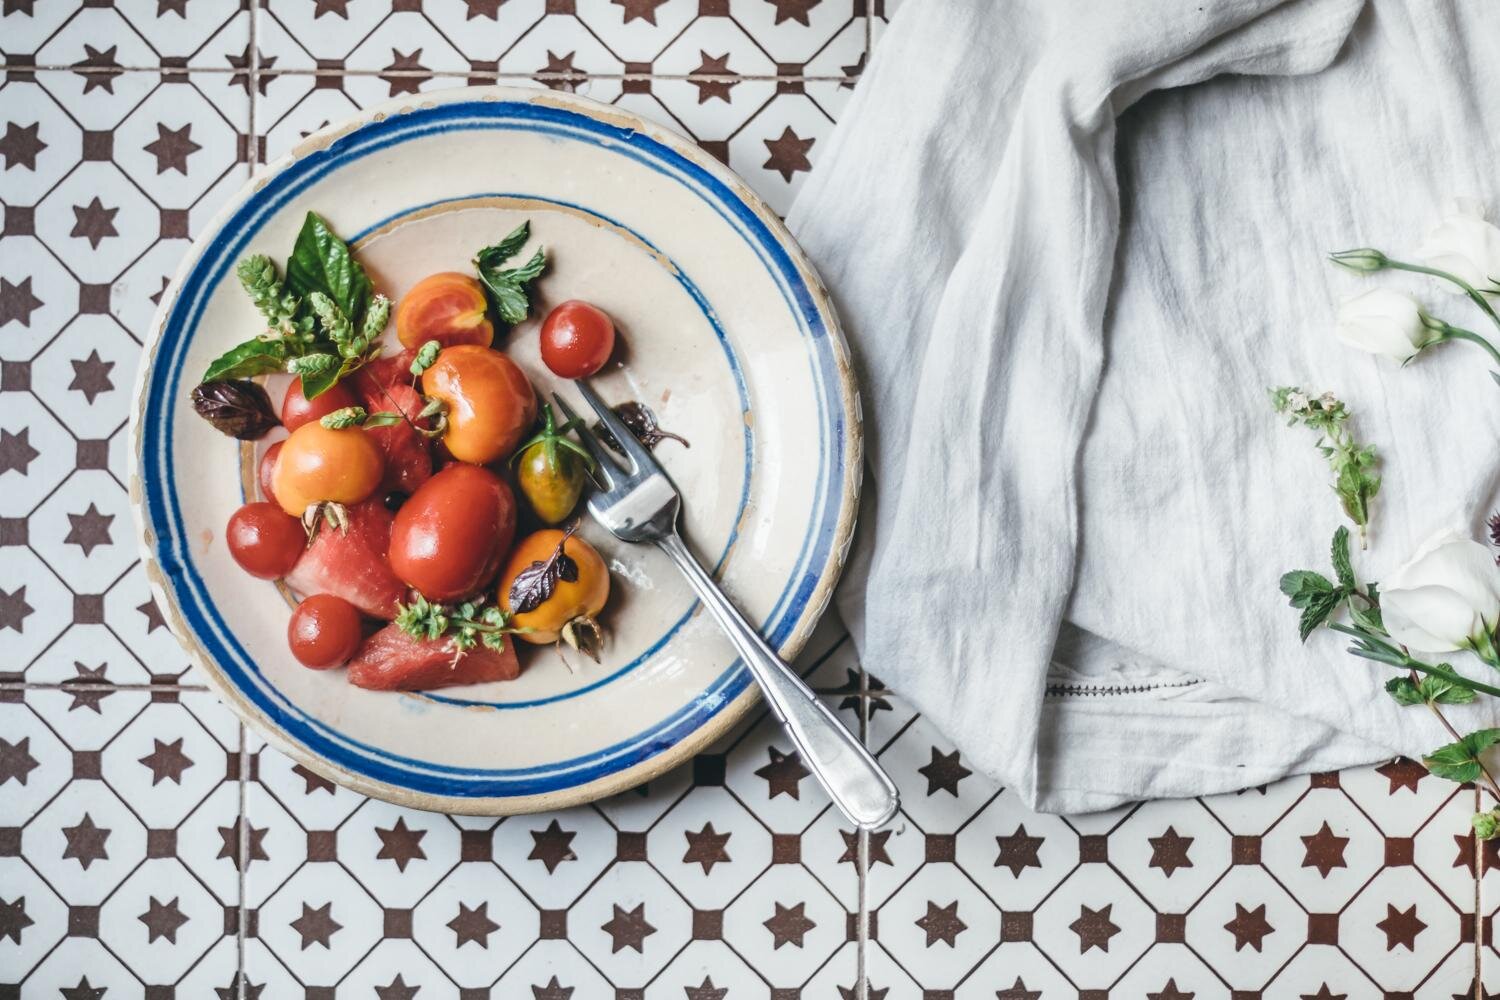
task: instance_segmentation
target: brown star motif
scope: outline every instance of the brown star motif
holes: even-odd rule
[[[61,988],[59,991],[64,1000],[102,1000],[108,987],[93,987],[85,974],[76,986],[69,988]]]
[[[1180,991],[1175,982],[1175,978],[1170,978],[1159,992],[1147,994],[1148,1000],[1193,1000],[1195,993]]]
[[[703,981],[698,987],[684,986],[685,1000],[724,1000],[729,990],[724,987],[716,987],[710,977],[705,976]]]
[[[487,949],[489,935],[501,927],[487,915],[488,902],[482,902],[472,910],[460,901],[457,915],[447,925],[456,935],[455,949],[471,941]]]
[[[379,1000],[413,1000],[421,986],[408,986],[401,975],[397,974],[394,980],[388,985],[384,987],[375,987],[375,991]]]
[[[1500,1000],[1500,995],[1484,989],[1478,981],[1472,983],[1464,992],[1453,995],[1453,1000]],[[1304,997],[1303,1000],[1321,1000],[1321,998],[1310,998]],[[1347,1000],[1342,996],[1331,999],[1334,1000]]]
[[[918,773],[926,777],[928,782],[927,795],[931,796],[939,790],[945,790],[957,798],[959,781],[974,773],[960,763],[959,752],[955,750],[950,754],[940,753],[936,747],[931,747],[931,762],[918,769]]]
[[[884,1000],[889,992],[889,987],[883,988],[872,987],[867,977],[865,981],[866,995],[866,1000]],[[860,1000],[857,980],[855,985],[848,987],[841,986],[837,987],[841,1000]]]
[[[1028,990],[1022,979],[1018,976],[1011,987],[996,991],[997,1000],[1041,1000],[1042,994],[1040,990]]]
[[[203,147],[190,138],[191,123],[184,125],[181,129],[171,130],[163,123],[157,123],[158,138],[143,148],[155,158],[158,175],[169,169],[174,169],[184,176],[187,174],[187,158]]]
[[[215,859],[230,858],[238,871],[257,860],[269,860],[263,844],[269,828],[257,828],[248,823],[247,845],[248,858],[243,861],[240,846],[242,818],[237,818],[233,826],[216,828],[222,840],[222,846]]]
[[[644,938],[656,932],[656,928],[648,923],[644,914],[644,903],[640,903],[631,910],[626,911],[617,904],[613,904],[613,917],[601,927],[612,938],[612,953],[616,953],[626,947],[634,948],[638,953],[643,952]]]
[[[893,830],[870,831],[868,838],[868,864],[872,867],[877,864],[882,863],[893,866],[887,847],[887,843]],[[844,842],[845,848],[837,863],[858,864],[858,832],[841,830],[839,832]]]
[[[12,593],[0,588],[0,629],[10,628],[18,632],[24,632],[23,620],[35,611],[25,600],[26,587],[22,586]],[[0,432],[0,471],[4,470],[4,445],[3,432]]]
[[[34,921],[25,911],[25,896],[20,896],[9,902],[0,897],[0,942],[8,938],[18,944],[22,944],[22,934],[25,928],[32,925]]]
[[[156,16],[159,18],[164,16],[168,12],[175,12],[181,17],[185,19],[187,15],[186,8],[188,0],[157,0],[157,11]]]
[[[576,854],[571,848],[571,843],[576,835],[576,831],[564,831],[556,819],[552,819],[546,829],[541,831],[529,831],[534,843],[527,860],[541,860],[550,875],[560,864],[565,861],[576,860]]]
[[[140,758],[139,762],[149,768],[153,775],[153,787],[164,779],[169,779],[180,785],[183,772],[195,764],[182,750],[184,740],[180,737],[169,744],[157,739],[153,739],[155,747],[152,753]]]
[[[1471,830],[1468,834],[1453,835],[1458,852],[1451,867],[1467,867],[1471,875],[1475,874],[1475,836]],[[1482,841],[1482,856],[1479,861],[1484,872],[1500,866],[1500,840]]]
[[[348,19],[347,5],[350,0],[315,0],[316,4],[314,12],[314,20],[327,14],[332,13]]]
[[[967,925],[958,917],[958,904],[956,900],[945,906],[939,907],[929,899],[925,915],[913,922],[926,933],[925,946],[931,948],[939,939],[951,947],[955,946],[957,935],[967,929]]]
[[[766,0],[773,3],[776,8],[775,24],[779,24],[789,19],[796,20],[805,26],[810,26],[809,12],[819,4],[822,0]]]
[[[762,168],[775,170],[781,174],[786,182],[790,183],[794,173],[810,171],[812,165],[806,154],[815,142],[815,138],[802,139],[795,134],[788,125],[777,139],[762,139],[770,154]]]
[[[504,0],[465,0],[467,8],[466,21],[474,18],[485,17],[491,20],[498,20],[499,9]]]
[[[546,985],[533,984],[531,988],[533,992],[533,1000],[570,1000],[575,988],[571,986],[565,987],[561,986],[557,976],[552,976]]]
[[[72,858],[78,860],[82,868],[87,870],[94,861],[108,858],[105,842],[112,831],[97,827],[87,811],[78,824],[72,827],[63,829],[67,845],[62,855],[63,859]]]
[[[862,52],[855,64],[843,65],[841,68],[843,75],[847,78],[840,83],[840,89],[854,89],[854,78],[863,72],[868,53]]]
[[[730,79],[720,80],[703,80],[695,79],[691,81],[698,90],[698,103],[703,105],[710,97],[719,98],[728,104],[731,100],[730,89],[740,81]],[[733,72],[728,66],[729,54],[710,58],[706,51],[700,49],[701,65],[690,73],[694,76],[731,76]]]
[[[784,793],[795,799],[800,799],[799,782],[810,774],[801,761],[798,753],[784,754],[773,746],[767,746],[770,762],[753,773],[768,782],[768,798],[774,799],[778,795]]]
[[[0,14],[7,15],[18,13],[33,17],[35,0],[3,0],[3,4],[0,4]]]
[[[404,54],[392,47],[392,61],[384,70],[380,79],[389,84],[389,96],[393,97],[403,93],[419,93],[423,76],[406,75],[414,72],[426,72],[426,68],[419,63],[423,49],[419,47],[408,54]]]
[[[161,284],[159,290],[148,297],[152,303],[159,305],[162,297],[169,286],[169,280],[165,275],[161,279]]]
[[[725,849],[730,833],[717,833],[710,821],[701,830],[696,832],[685,830],[684,835],[688,843],[688,848],[683,858],[683,864],[700,863],[704,874],[709,874],[715,864],[731,860]]]
[[[1266,919],[1266,907],[1264,903],[1252,910],[1247,910],[1241,903],[1235,903],[1236,912],[1234,918],[1223,926],[1234,936],[1236,953],[1248,945],[1252,947],[1258,952],[1262,951],[1262,938],[1275,931]]]
[[[1112,902],[1097,910],[1081,904],[1079,917],[1068,926],[1079,937],[1080,955],[1095,947],[1107,952],[1111,938],[1120,932],[1120,928],[1111,921],[1112,906]]]
[[[1428,925],[1417,917],[1415,903],[1404,910],[1397,910],[1395,906],[1387,903],[1387,916],[1375,926],[1385,934],[1387,950],[1391,951],[1398,945],[1402,945],[1409,951],[1415,952],[1415,939]]]
[[[1170,824],[1166,831],[1159,837],[1147,838],[1152,848],[1152,856],[1149,862],[1149,867],[1160,868],[1169,879],[1179,868],[1192,867],[1193,863],[1188,857],[1188,851],[1195,838],[1180,836]]]
[[[627,24],[638,18],[645,20],[652,25],[656,25],[655,13],[657,8],[664,4],[667,0],[611,0],[612,3],[623,8],[623,23]]]
[[[420,844],[427,830],[412,830],[407,827],[402,816],[398,818],[394,826],[388,829],[376,827],[375,831],[383,844],[377,854],[377,859],[389,859],[394,861],[402,872],[412,860],[427,858]]]
[[[137,606],[136,610],[147,617],[147,631],[149,635],[159,627],[165,627],[165,621],[153,597],[141,605]]]
[[[1418,762],[1404,757],[1395,759],[1379,767],[1375,770],[1389,781],[1388,794],[1394,795],[1401,787],[1416,793],[1419,781],[1427,774],[1426,768]]]
[[[536,79],[551,89],[569,92],[576,91],[577,86],[586,78],[572,65],[577,52],[569,52],[562,57],[548,49],[547,54],[547,64],[538,70]]]
[[[300,764],[293,766],[292,771],[303,779],[305,785],[304,794],[309,795],[316,791],[322,790],[334,795],[336,788],[333,782]]]
[[[70,363],[74,371],[74,376],[68,387],[70,390],[82,392],[91,406],[97,396],[114,388],[109,375],[115,365],[114,361],[104,362],[95,349],[86,359],[72,359]]]
[[[305,950],[315,943],[329,950],[331,935],[342,929],[342,925],[331,917],[331,901],[315,909],[303,902],[301,915],[289,924],[299,935],[301,939],[300,950]]]
[[[1005,837],[995,836],[999,851],[994,867],[1008,867],[1014,877],[1019,877],[1023,869],[1029,867],[1040,868],[1039,850],[1046,838],[1028,835],[1022,823],[1012,835]]]
[[[146,926],[148,933],[148,944],[155,941],[158,937],[164,937],[170,942],[175,944],[177,930],[189,920],[179,909],[179,897],[174,897],[171,901],[164,904],[151,895],[146,912],[137,917]]]
[[[75,224],[69,236],[86,238],[93,249],[97,249],[102,239],[119,236],[112,221],[119,211],[118,207],[107,209],[96,195],[87,206],[72,206],[75,216]]]
[[[1347,1000],[1347,994],[1333,994],[1326,983],[1321,984],[1316,994],[1300,994],[1300,1000]],[[1456,996],[1454,1000],[1466,1000],[1465,996]],[[1467,994],[1467,1000],[1473,1000],[1473,993]]]
[[[33,294],[31,286],[31,277],[28,276],[17,284],[13,284],[7,280],[0,278],[0,327],[14,321],[28,328],[31,314],[45,303]]]
[[[13,779],[22,785],[26,785],[31,771],[38,767],[39,763],[29,752],[29,735],[13,743],[0,736],[0,787]]]
[[[99,50],[85,43],[86,58],[73,64],[75,70],[84,80],[83,94],[87,94],[97,87],[102,87],[109,93],[113,94],[113,79],[123,73],[123,67],[115,58],[118,46],[111,46],[106,50]]]
[[[803,947],[803,940],[806,932],[816,927],[815,923],[805,915],[805,903],[800,902],[791,907],[786,907],[776,901],[772,916],[762,923],[774,938],[773,951],[788,943]]]
[[[22,126],[14,122],[7,122],[5,135],[0,140],[0,154],[6,161],[5,170],[17,165],[23,166],[35,172],[37,155],[49,146],[39,138],[39,123],[34,123],[28,126]]]
[[[250,78],[251,48],[248,44],[240,55],[228,54],[224,57],[236,71],[231,77],[229,83],[231,87],[239,86],[249,94]],[[267,56],[256,49],[256,55],[258,64],[259,78],[257,88],[261,96],[266,96],[268,84],[280,75],[269,71],[278,59],[278,56]]]
[[[83,514],[67,514],[71,527],[64,540],[64,544],[76,544],[82,549],[86,558],[95,548],[112,544],[109,529],[115,515],[103,515],[92,502],[88,508]]]
[[[1344,851],[1350,838],[1336,836],[1325,819],[1316,834],[1300,836],[1306,851],[1301,867],[1316,867],[1321,877],[1326,878],[1332,869],[1347,867],[1344,857]]]
[[[103,714],[100,705],[102,700],[115,692],[111,689],[101,686],[108,683],[106,676],[107,664],[101,663],[97,668],[90,668],[78,661],[74,661],[75,677],[63,681],[61,686],[69,691],[73,699],[68,708],[69,712],[79,708],[89,708],[97,714]]]

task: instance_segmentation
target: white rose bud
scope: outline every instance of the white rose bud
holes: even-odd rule
[[[1475,288],[1490,294],[1500,294],[1500,229],[1484,219],[1481,205],[1471,200],[1456,200],[1448,213],[1428,235],[1417,251],[1417,257],[1427,266],[1453,274]]]
[[[1430,337],[1417,303],[1408,296],[1389,289],[1377,288],[1344,300],[1338,311],[1335,334],[1346,345],[1403,363],[1418,353]]]
[[[1500,575],[1491,552],[1484,545],[1455,531],[1445,530],[1429,538],[1404,565],[1380,584],[1380,603],[1385,627],[1394,639],[1407,647],[1429,653],[1442,653],[1463,649],[1475,650],[1488,661],[1494,658],[1493,634],[1500,617]]]

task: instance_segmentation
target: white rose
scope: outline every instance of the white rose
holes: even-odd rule
[[[1500,228],[1486,221],[1480,205],[1472,200],[1456,200],[1448,213],[1428,235],[1417,251],[1417,257],[1427,266],[1452,273],[1474,287],[1490,294],[1500,294]]]
[[[1419,305],[1408,296],[1386,288],[1376,288],[1345,300],[1339,308],[1334,334],[1346,345],[1403,363],[1419,352],[1430,337],[1424,324]]]
[[[1441,653],[1464,649],[1493,649],[1491,637],[1500,618],[1500,575],[1491,552],[1484,545],[1455,531],[1445,530],[1428,539],[1407,562],[1380,584],[1380,604],[1386,629],[1395,640],[1408,647],[1428,653]]]

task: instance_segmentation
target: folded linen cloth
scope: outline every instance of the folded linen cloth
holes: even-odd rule
[[[1360,575],[1378,580],[1438,526],[1475,531],[1495,499],[1500,400],[1479,351],[1453,344],[1401,370],[1342,346],[1330,335],[1335,301],[1374,282],[1325,265],[1322,254],[1354,245],[1412,249],[1452,194],[1500,195],[1500,75],[1482,2],[1435,5],[1422,0],[1246,0],[1184,5],[1148,0],[908,0],[895,19],[787,220],[836,297],[862,381],[869,465],[858,541],[837,601],[867,667],[931,719],[975,765],[1045,811],[1089,811],[1136,799],[1232,791],[1292,773],[1347,767],[1448,742],[1428,713],[1400,709],[1380,691],[1388,669],[1353,659],[1326,629],[1303,646],[1276,582],[1288,568],[1326,568],[1329,537],[1342,519],[1310,431],[1286,427],[1271,411],[1266,388],[1287,382],[1335,392],[1353,408],[1356,433],[1388,458]],[[1482,322],[1433,286],[1415,285],[1440,316]],[[1493,702],[1451,712],[1461,726],[1494,713]]]

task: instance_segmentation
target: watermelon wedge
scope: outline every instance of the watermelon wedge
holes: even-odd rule
[[[480,645],[456,657],[448,639],[428,640],[415,638],[391,624],[368,637],[348,666],[348,680],[356,686],[373,690],[428,690],[442,687],[513,679],[521,673],[514,642],[508,639],[502,653]]]
[[[377,498],[348,507],[348,532],[342,532],[331,524],[322,524],[314,540],[285,578],[287,585],[303,596],[326,593],[344,598],[365,614],[388,620],[395,617],[397,603],[405,599],[408,589],[392,572],[387,558],[393,515]]]

